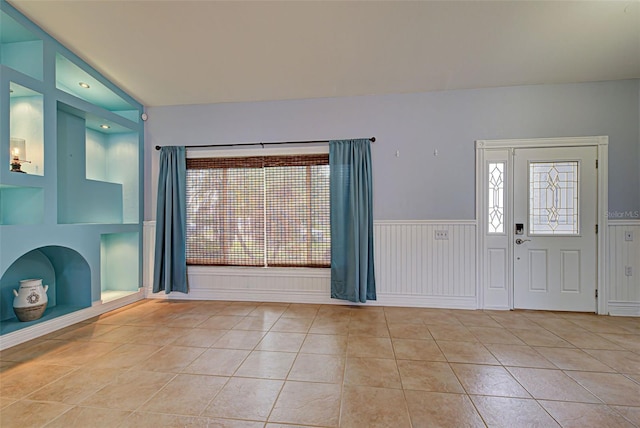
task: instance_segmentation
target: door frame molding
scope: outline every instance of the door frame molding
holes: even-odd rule
[[[516,148],[597,147],[598,168],[597,173],[597,222],[598,226],[597,243],[597,269],[596,288],[598,295],[596,308],[598,314],[608,314],[607,258],[608,208],[608,136],[589,136],[583,137],[538,138],[521,139],[481,140],[475,141],[476,157],[476,215],[477,223],[476,232],[477,300],[479,309],[499,309],[506,310],[513,309],[513,247],[514,231],[512,227],[513,209],[513,156]],[[489,161],[504,162],[506,176],[504,192],[504,217],[505,233],[501,235],[490,235],[494,238],[502,239],[501,244],[506,253],[502,274],[496,277],[492,277],[492,269],[501,266],[490,265],[488,238],[488,170],[487,166]]]

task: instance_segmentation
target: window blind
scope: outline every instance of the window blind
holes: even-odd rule
[[[309,267],[328,267],[330,263],[329,182],[328,154],[314,155],[272,156],[226,158],[201,158],[187,159],[187,264],[201,265]]]

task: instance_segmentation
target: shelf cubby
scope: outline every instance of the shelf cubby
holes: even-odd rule
[[[10,81],[10,133],[9,158],[13,159],[16,155],[21,161],[21,170],[25,173],[33,175],[44,175],[44,130],[43,107],[43,95],[35,91]],[[7,164],[8,169],[12,167]]]
[[[0,11],[0,64],[13,69],[28,76],[39,80],[43,80],[43,41],[37,36],[3,11]]]
[[[138,151],[138,134],[133,132],[113,133],[107,133],[87,128],[86,133],[86,179],[122,185],[122,222],[129,224],[138,222],[139,212],[138,166],[139,162]]]
[[[80,113],[67,106],[60,105],[58,112],[58,223],[62,224],[79,223],[134,224],[139,222],[139,137],[137,133],[118,124],[100,119],[94,115]]]
[[[91,307],[91,272],[87,262],[77,251],[61,246],[46,246],[31,251],[18,258],[6,271],[0,279],[0,334],[4,334],[45,321],[84,308]],[[43,285],[48,285],[47,295],[48,299],[47,309],[43,317],[38,320],[29,322],[21,322],[17,320],[13,311],[13,289],[18,290],[20,280],[31,278],[43,279]]]
[[[139,273],[140,235],[136,232],[131,233],[115,233],[101,234],[100,242],[101,290],[101,297],[103,301],[111,300],[116,297],[121,297],[138,291],[140,286],[139,279]]]
[[[97,77],[88,72],[68,58],[57,52],[55,61],[56,67],[56,86],[58,89],[90,103],[96,105],[134,122],[138,122],[139,118],[139,113],[137,109],[111,89]]]

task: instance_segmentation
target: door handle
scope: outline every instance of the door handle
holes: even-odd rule
[[[532,240],[528,239],[525,239],[517,238],[515,241],[516,244],[519,245],[523,244],[524,242],[528,242]]]

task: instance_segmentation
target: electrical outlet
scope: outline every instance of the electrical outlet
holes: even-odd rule
[[[435,240],[448,240],[448,230],[435,230],[434,233]]]
[[[625,266],[625,276],[632,276],[632,266]]]
[[[625,241],[633,241],[633,231],[625,231]]]

